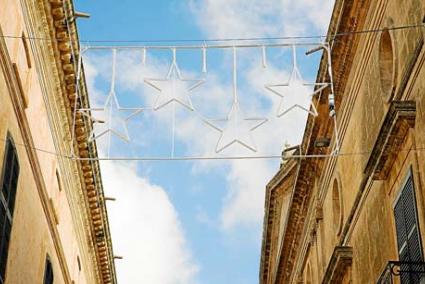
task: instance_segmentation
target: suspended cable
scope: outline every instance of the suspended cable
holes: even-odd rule
[[[180,161],[213,160],[243,160],[266,159],[280,159],[284,160],[299,159],[308,159],[327,158],[334,157],[355,156],[359,156],[371,154],[372,150],[353,152],[340,152],[333,154],[323,154],[289,155],[285,157],[281,155],[266,155],[244,156],[185,156],[163,157],[129,157],[87,158],[83,158],[73,157],[50,150],[30,146],[24,143],[15,142],[14,145],[17,146],[31,149],[43,153],[74,160],[105,161],[109,160],[114,161]],[[424,151],[425,147],[419,147],[417,148],[401,149],[397,152]],[[8,141],[4,138],[0,138],[0,142],[5,143]]]
[[[200,39],[167,39],[139,40],[141,39],[133,40],[80,40],[81,43],[85,43],[89,44],[94,43],[171,43],[204,42],[204,43],[211,42],[247,41],[286,40],[299,39],[328,39],[328,41],[331,41],[338,37],[353,35],[373,33],[377,33],[385,31],[391,31],[415,28],[425,28],[424,22],[419,24],[411,25],[406,25],[391,27],[365,30],[345,32],[340,32],[330,36],[324,35],[296,36],[261,37],[233,38],[222,38]],[[51,38],[35,37],[24,37],[25,39],[34,40],[52,40]],[[21,39],[23,36],[4,35],[0,35],[0,37],[5,38],[17,38]],[[56,39],[59,41],[63,41],[63,39]]]

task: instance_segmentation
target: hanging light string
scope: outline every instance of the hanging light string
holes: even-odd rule
[[[373,33],[379,33],[385,31],[392,31],[408,29],[421,28],[425,28],[425,23],[419,23],[421,24],[408,25],[404,25],[391,27],[345,32],[340,32],[329,36],[325,35],[296,36],[267,37],[258,37],[236,38],[222,38],[200,39],[168,39],[146,40],[80,40],[81,43],[88,43],[86,44],[95,43],[177,43],[200,42],[205,43],[210,42],[249,41],[263,41],[286,40],[295,40],[312,39],[323,40],[328,39],[328,41],[332,41],[336,38],[351,35],[357,35]],[[38,37],[24,37],[25,39],[34,40],[44,40],[48,41],[53,39],[50,38]],[[0,35],[0,37],[5,38],[11,38],[22,39],[22,36],[6,35]],[[64,39],[56,39],[60,41]]]
[[[206,42],[246,41],[303,39],[334,39],[339,36],[370,33],[376,33],[388,30],[398,30],[414,28],[423,28],[425,24],[418,24],[420,25],[401,26],[389,28],[339,33],[329,37],[321,36],[308,36],[286,37],[243,38],[223,39],[191,40],[167,40],[145,41],[90,41],[91,43],[96,42],[143,42],[147,43],[178,42],[194,42],[201,41],[204,43],[200,47],[188,46],[192,48],[202,48],[203,54],[203,58],[206,58],[206,48],[233,48],[234,56],[234,65],[236,62],[236,48],[241,46],[246,47],[260,47],[263,52],[263,65],[265,65],[265,46],[280,46],[285,45],[294,47],[298,43],[291,43],[259,44],[221,45],[208,46]],[[350,156],[371,154],[371,151],[347,153],[338,152],[329,154],[299,155],[293,155],[283,158],[282,155],[268,155],[246,156],[216,156],[212,157],[204,156],[183,156],[163,157],[111,158],[79,158],[74,155],[66,155],[35,147],[31,147],[37,151],[70,159],[85,160],[130,160],[153,161],[182,160],[224,160],[245,159],[293,159],[316,158],[325,158],[337,156]],[[425,149],[425,148],[418,148],[414,149],[406,149],[400,151],[420,151]],[[0,35],[0,37],[7,38],[21,38],[23,37],[15,36]],[[145,63],[146,57],[146,47],[143,47],[143,60]],[[175,60],[175,48],[182,48],[181,46],[173,47],[173,60]],[[51,39],[24,37],[28,39],[49,40]],[[16,145],[30,148],[29,145],[16,143]],[[158,48],[171,48],[164,46],[158,46]],[[322,45],[326,48],[328,45],[324,42]],[[300,43],[302,45],[308,45],[308,43]],[[311,43],[311,45],[316,45],[319,43]],[[115,48],[110,46],[104,48]],[[0,138],[3,142],[7,140]],[[147,46],[147,48],[152,48],[152,46]],[[206,69],[206,63],[203,67]],[[100,48],[95,46],[93,48]]]

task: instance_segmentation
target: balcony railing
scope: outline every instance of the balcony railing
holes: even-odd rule
[[[425,284],[425,262],[418,262],[396,261],[390,261],[385,268],[376,284]]]

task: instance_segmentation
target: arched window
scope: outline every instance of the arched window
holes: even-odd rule
[[[333,183],[332,194],[332,203],[333,223],[337,236],[341,233],[343,218],[342,197],[341,191],[341,187],[340,187],[337,179],[335,178]]]
[[[2,170],[0,178],[0,185],[1,189],[0,196],[0,283],[4,283],[8,256],[8,251],[13,217],[19,172],[19,164],[15,146],[11,137],[8,136],[6,144]]]
[[[388,30],[384,30],[381,34],[379,48],[379,69],[381,86],[382,94],[387,102],[390,100],[392,96],[394,87],[395,71],[395,64],[394,53],[391,35]]]

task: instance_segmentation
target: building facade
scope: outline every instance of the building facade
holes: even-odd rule
[[[336,0],[328,32],[331,48],[340,149],[339,154],[324,158],[288,159],[267,186],[260,274],[260,284],[293,283],[425,283],[424,245],[425,241],[425,57],[424,37],[425,2],[421,0]],[[336,142],[332,119],[329,115],[328,88],[316,102],[320,116],[308,118],[303,140],[298,151],[309,155],[330,154]],[[326,80],[327,59],[324,53],[317,76],[320,83]],[[329,141],[329,146],[317,141]],[[375,32],[359,33],[367,30]]]
[[[81,161],[70,158],[71,146],[82,157],[96,157],[96,145],[87,141],[91,126],[80,114],[74,124],[72,117],[75,106],[88,106],[88,98],[84,81],[84,73],[78,80],[76,65],[79,47],[72,0],[0,0],[0,218],[0,283],[14,284],[43,283],[49,284],[116,283],[113,252],[98,162]],[[76,139],[72,139],[73,132]]]

